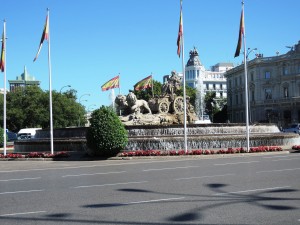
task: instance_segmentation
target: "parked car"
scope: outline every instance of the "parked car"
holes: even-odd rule
[[[290,132],[300,134],[300,124],[293,124],[288,128],[283,129],[283,132]]]
[[[17,136],[17,134],[11,131],[7,130],[6,134],[7,132],[7,140],[8,142],[12,142],[18,139]]]
[[[41,129],[43,128],[23,128],[25,129],[20,129],[20,130],[17,135],[19,137],[17,138],[21,140],[24,139],[28,139],[35,138],[36,131]]]

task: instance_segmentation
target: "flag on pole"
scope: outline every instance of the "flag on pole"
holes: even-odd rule
[[[177,54],[180,58],[181,53],[182,39],[183,31],[182,16],[182,0],[180,0],[180,13],[179,28],[177,42]]]
[[[40,43],[38,51],[33,61],[37,61],[35,60],[37,59],[42,47],[42,45],[44,41],[44,40],[48,40],[49,38],[49,28],[48,15],[47,15],[45,24],[43,32]]]
[[[140,81],[134,85],[134,90],[139,90],[146,89],[152,87],[152,75],[149,76]]]
[[[105,84],[101,86],[102,90],[102,91],[106,91],[110,89],[119,88],[119,75],[115,77],[105,83]]]
[[[240,53],[240,50],[242,46],[242,37],[243,37],[245,33],[243,32],[245,31],[244,26],[244,8],[242,8],[241,16],[240,21],[239,37],[238,40],[236,51],[234,57],[238,57]]]
[[[5,53],[6,41],[5,32],[3,29],[2,40],[2,46],[1,55],[0,64],[0,68],[1,72],[4,72],[5,70]]]

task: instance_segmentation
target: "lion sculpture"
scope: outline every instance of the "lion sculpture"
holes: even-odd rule
[[[129,92],[129,93],[126,98],[126,101],[131,110],[131,112],[138,113],[142,112],[141,111],[141,109],[148,112],[150,114],[152,114],[151,110],[148,104],[145,100],[138,100],[136,96],[133,92]]]

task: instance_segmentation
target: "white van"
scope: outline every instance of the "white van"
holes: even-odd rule
[[[19,140],[26,139],[28,139],[35,138],[36,130],[39,130],[43,128],[23,128],[25,129],[20,129],[20,130],[17,135]]]

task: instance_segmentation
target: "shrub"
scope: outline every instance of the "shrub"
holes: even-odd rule
[[[111,107],[100,106],[102,107],[94,111],[91,116],[90,123],[90,128],[88,129],[86,138],[87,140],[87,145],[90,151],[89,154],[93,155],[108,156],[112,156],[116,155],[127,145],[128,141],[128,134],[124,126],[121,122],[116,114]]]
[[[4,130],[4,129],[0,127],[0,146],[3,146],[4,142],[4,136],[3,138]]]

